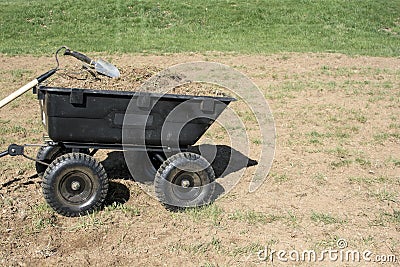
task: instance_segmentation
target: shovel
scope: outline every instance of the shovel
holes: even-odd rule
[[[64,53],[64,55],[69,55],[74,57],[92,66],[94,66],[95,70],[99,73],[112,78],[117,78],[121,75],[119,71],[115,66],[108,62],[102,59],[95,61],[83,54],[79,52],[73,51],[67,48]]]
[[[70,55],[94,67],[97,72],[112,78],[116,78],[120,76],[119,70],[113,65],[101,59],[96,62],[91,59],[85,55],[81,53],[75,51],[71,51],[71,50],[64,46],[57,50],[56,55],[57,67],[41,75],[35,79],[20,88],[19,89],[0,101],[0,108],[1,108],[12,101],[32,88],[36,86],[57,72],[59,63],[57,57],[58,52],[62,49],[66,49],[63,55]]]

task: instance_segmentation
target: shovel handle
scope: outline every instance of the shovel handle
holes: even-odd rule
[[[79,52],[70,50],[71,49],[66,49],[64,53],[64,55],[69,55],[75,57],[77,59],[90,65],[93,65],[93,60],[87,56]]]
[[[1,108],[18,97],[32,88],[38,84],[38,81],[39,80],[35,79],[20,88],[16,91],[11,94],[2,100],[0,102],[0,108]]]
[[[41,75],[37,78],[28,83],[20,88],[16,91],[11,94],[2,100],[0,102],[0,108],[1,108],[15,99],[26,92],[32,88],[45,80],[55,73],[56,73],[57,69],[53,69]]]

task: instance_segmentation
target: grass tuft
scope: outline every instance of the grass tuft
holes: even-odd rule
[[[316,212],[312,212],[311,219],[313,221],[317,223],[330,224],[335,224],[337,223],[342,224],[346,221],[337,218],[329,214]]]
[[[196,221],[203,220],[211,220],[214,224],[218,224],[220,222],[222,214],[224,213],[224,210],[217,205],[215,204],[209,204],[211,205],[207,205],[199,207],[187,208],[181,211],[183,213],[188,215],[193,218],[192,219]]]

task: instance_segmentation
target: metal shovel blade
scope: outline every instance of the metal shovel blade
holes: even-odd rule
[[[102,74],[112,78],[117,78],[120,76],[120,72],[119,71],[115,66],[108,62],[102,59],[97,60],[94,65],[96,71]]]

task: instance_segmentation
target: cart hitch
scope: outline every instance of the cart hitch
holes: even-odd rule
[[[24,146],[22,146],[15,144],[11,144],[10,146],[9,144],[8,150],[5,151],[0,153],[0,158],[5,156],[8,155],[13,156],[24,155]]]

